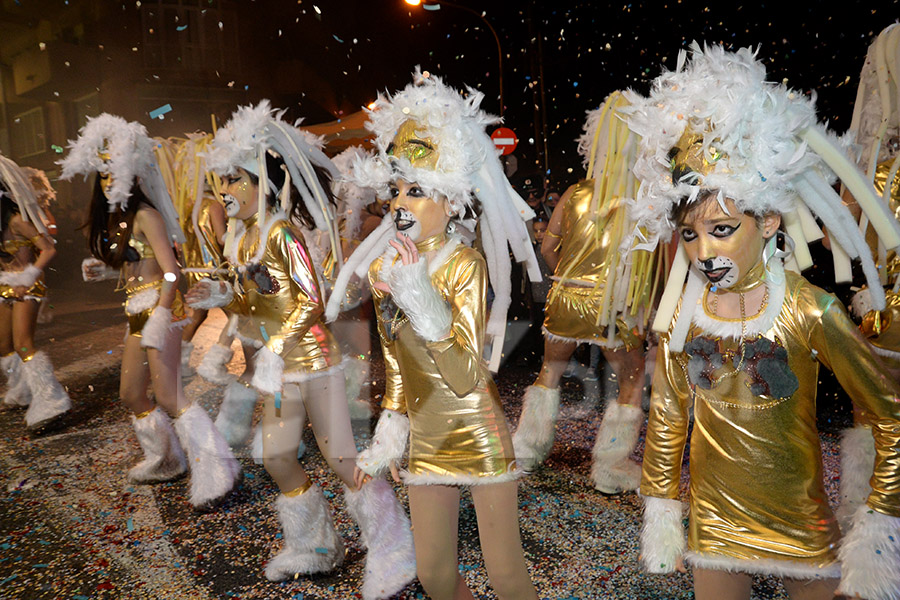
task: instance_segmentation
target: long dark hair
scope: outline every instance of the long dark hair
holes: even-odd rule
[[[4,181],[0,180],[0,210],[0,236],[8,230],[11,219],[20,212],[17,203],[10,193]],[[0,248],[0,258],[5,259],[9,259],[12,255],[7,253]]]
[[[131,194],[124,209],[118,207],[111,213],[98,176],[94,184],[88,221],[81,228],[88,228],[88,245],[92,256],[117,269],[125,263],[136,259],[136,252],[128,244],[133,228],[134,217],[141,205],[152,206],[135,179],[131,187]]]
[[[277,207],[280,201],[278,196],[285,180],[285,168],[281,158],[274,156],[270,153],[266,153],[266,168],[269,179],[275,184],[276,189],[270,190],[267,199],[267,205],[271,208]],[[290,187],[290,209],[288,213],[288,220],[301,224],[305,229],[316,229],[315,221],[300,194],[292,183]],[[333,207],[337,207],[332,190],[332,179],[330,173],[323,167],[313,164],[312,166],[319,183],[324,191],[328,202]],[[254,185],[259,185],[259,177],[248,171],[249,176]]]

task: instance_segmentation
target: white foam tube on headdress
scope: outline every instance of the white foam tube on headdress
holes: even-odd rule
[[[336,278],[331,295],[327,302],[325,316],[327,322],[332,322],[338,317],[350,278],[355,274],[359,277],[363,277],[374,260],[383,253],[388,246],[388,241],[394,237],[395,231],[391,215],[387,213],[382,220],[381,224],[367,236],[350,256]]]
[[[803,233],[804,239],[809,243],[822,239],[824,237],[824,233],[821,229],[807,206],[800,201],[795,204],[795,210],[799,218]]]
[[[839,243],[835,239],[831,239],[830,242],[835,280],[836,283],[848,283],[853,281],[851,258]]]
[[[798,273],[812,266],[813,262],[803,230],[797,210],[793,210],[782,215],[783,220],[788,234],[795,242],[795,246],[793,255],[797,263]]]
[[[889,81],[889,75],[886,57],[886,48],[890,34],[883,32],[875,40],[875,68],[876,78],[881,105],[881,121],[872,141],[869,151],[867,175],[869,180],[873,180],[878,161],[878,157],[884,135],[886,131],[891,113]]]
[[[669,342],[669,348],[671,352],[682,352],[688,331],[692,322],[694,314],[703,291],[705,288],[705,283],[692,267],[688,274],[688,279],[682,299],[682,306],[674,326],[672,332]]]
[[[171,197],[160,170],[157,164],[152,164],[140,177],[140,186],[146,196],[155,209],[160,213],[164,220],[169,240],[183,245],[186,239]]]
[[[289,170],[285,169],[285,178],[284,183],[280,192],[280,205],[283,212],[288,213],[290,209],[290,196],[291,176]]]
[[[652,325],[652,330],[662,334],[667,331],[672,320],[678,301],[682,294],[685,280],[690,263],[682,243],[678,242],[675,256],[667,278],[667,282]]]
[[[817,153],[844,183],[857,201],[860,207],[866,214],[877,234],[884,241],[886,248],[894,248],[900,245],[900,226],[877,196],[871,181],[866,181],[856,165],[852,164],[843,153],[817,128],[812,126],[806,128],[800,133],[800,137]]]

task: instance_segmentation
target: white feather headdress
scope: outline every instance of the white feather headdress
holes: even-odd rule
[[[366,163],[373,153],[357,146],[352,146],[334,156],[332,160],[342,176],[335,180],[332,186],[335,198],[338,204],[338,213],[342,216],[343,220],[341,231],[342,236],[348,239],[353,239],[357,234],[362,221],[362,215],[366,206],[376,201],[376,194],[372,188],[360,186],[353,175],[355,165]]]
[[[805,252],[810,228],[798,225],[810,211],[824,221],[833,242],[854,258],[860,258],[867,278],[876,284],[872,300],[883,307],[884,297],[870,253],[849,212],[831,186],[836,174],[844,181],[889,247],[900,245],[900,229],[878,200],[872,186],[846,157],[835,136],[817,122],[813,98],[765,80],[765,67],[748,47],[729,53],[720,46],[700,46],[694,41],[689,62],[685,51],[680,52],[676,70],[663,72],[654,82],[648,98],[630,91],[627,96],[631,106],[623,109],[631,129],[642,136],[634,171],[641,184],[631,209],[637,225],[634,236],[645,236],[649,245],[668,238],[675,228],[669,213],[682,198],[697,199],[701,190],[719,190],[719,202],[731,197],[739,210],[761,215],[772,212],[782,214],[798,250]],[[703,159],[709,167],[704,173],[688,172],[673,179],[673,162],[670,153],[685,133],[699,135]],[[661,310],[653,327],[658,330],[668,327],[665,311]],[[670,285],[682,286],[686,265],[679,277],[670,277]]]
[[[105,113],[90,119],[81,129],[78,138],[69,142],[69,152],[65,158],[56,163],[62,167],[61,179],[68,180],[79,174],[87,176],[93,173],[109,173],[113,180],[107,196],[110,211],[125,207],[132,192],[132,186],[136,177],[146,197],[164,218],[169,238],[178,243],[184,243],[184,238],[175,209],[161,173],[154,151],[155,141],[149,137],[144,126],[137,122],[129,122],[118,116]],[[101,151],[109,154],[108,161],[100,157]]]
[[[439,77],[424,74],[417,68],[413,75],[415,81],[393,95],[380,95],[371,109],[366,127],[374,133],[377,154],[373,159],[355,161],[353,177],[358,184],[374,188],[381,197],[387,197],[388,184],[398,178],[417,183],[430,196],[446,196],[453,211],[461,217],[477,197],[481,205],[480,228],[492,287],[495,295],[486,332],[494,337],[494,351],[502,345],[511,290],[509,248],[517,261],[525,263],[532,281],[540,281],[540,272],[525,224],[535,214],[513,189],[506,178],[495,146],[484,128],[500,120],[479,109],[484,94],[467,87],[467,97],[446,85]],[[392,225],[388,218],[355,251],[335,285],[335,291],[326,310],[326,318],[333,321],[340,310],[340,299],[352,273],[363,276],[371,262],[385,251],[393,234]],[[431,140],[437,150],[437,162],[430,168],[414,165],[404,156],[389,156],[388,149],[398,131],[408,120],[416,124],[416,134]],[[474,229],[474,223],[459,223]]]
[[[43,234],[48,234],[47,227],[49,220],[41,208],[36,192],[31,182],[28,172],[10,159],[0,154],[0,180],[4,183],[12,198],[18,204],[20,216],[26,221],[30,222]]]

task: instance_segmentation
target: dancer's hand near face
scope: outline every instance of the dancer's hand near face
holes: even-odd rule
[[[403,265],[415,264],[419,259],[418,251],[414,243],[411,238],[402,232],[397,232],[396,236],[397,240],[390,240],[389,244],[397,250]],[[386,282],[379,281],[374,284],[375,288],[388,294],[391,293],[390,285]]]

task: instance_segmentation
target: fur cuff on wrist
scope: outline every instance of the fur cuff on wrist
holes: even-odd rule
[[[166,307],[157,306],[153,311],[143,327],[141,331],[141,346],[147,348],[154,348],[158,350],[162,350],[166,340],[167,335],[172,326],[172,311]]]
[[[0,284],[6,285],[12,287],[23,286],[27,288],[31,288],[42,274],[42,270],[33,265],[28,265],[23,271],[4,271],[0,272]]]
[[[850,530],[842,541],[838,556],[841,562],[841,582],[837,592],[850,597],[860,597],[869,600],[886,600],[900,598],[900,517],[893,517],[874,510],[866,505],[861,505],[854,514]]]
[[[84,282],[96,282],[118,278],[119,271],[113,269],[98,259],[90,257],[82,260],[82,274]],[[99,269],[101,273],[94,275],[89,275],[89,269]]]
[[[233,298],[234,293],[232,287],[229,282],[209,279],[202,279],[195,285],[205,287],[209,292],[209,296],[205,300],[201,300],[187,303],[193,308],[200,309],[209,309],[216,308],[228,305]],[[224,293],[220,291],[220,283],[224,283],[226,289]]]
[[[406,415],[392,410],[384,410],[380,416],[376,426],[371,445],[365,450],[360,453],[357,459],[357,466],[364,472],[373,477],[378,477],[388,470],[392,461],[398,465],[406,450],[409,433],[409,421]]]
[[[274,394],[281,391],[282,387],[284,363],[283,359],[264,345],[254,356],[254,373],[251,384],[263,393]]]
[[[397,306],[405,312],[417,334],[427,341],[437,341],[449,335],[452,322],[452,313],[447,303],[433,286],[427,271],[427,262],[421,259],[414,264],[393,266],[390,278],[391,294]]]
[[[684,554],[686,546],[684,527],[682,523],[683,504],[678,500],[643,496],[644,506],[643,526],[641,533],[641,559],[645,569],[651,573],[669,573],[675,571],[677,559]]]

